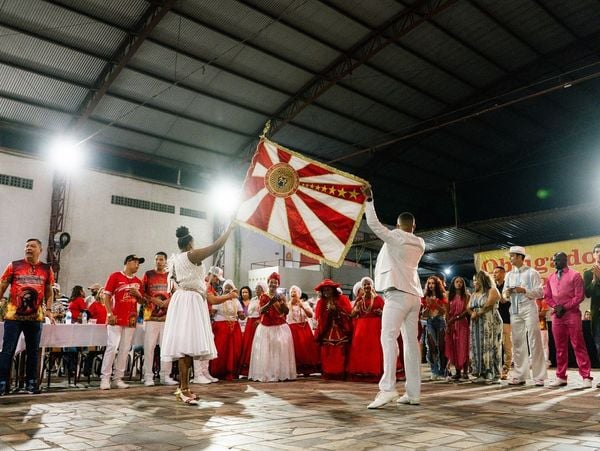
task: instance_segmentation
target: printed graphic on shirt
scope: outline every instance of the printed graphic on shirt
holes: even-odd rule
[[[5,320],[36,321],[43,321],[44,317],[43,304],[45,293],[46,285],[54,283],[54,276],[50,265],[41,262],[35,265],[30,264],[25,260],[19,260],[9,264],[5,270],[0,280],[4,282],[10,283],[10,298],[6,309]]]
[[[150,270],[145,273],[143,279],[143,285],[145,293],[150,297],[156,297],[163,301],[169,299],[168,286],[168,273],[159,273],[154,270]],[[160,307],[152,302],[147,302],[144,308],[144,321],[165,321],[166,317],[167,309],[166,307]]]

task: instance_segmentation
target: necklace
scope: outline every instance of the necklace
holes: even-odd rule
[[[374,298],[372,297],[371,296],[370,301],[370,303],[367,302],[369,301],[367,298],[363,298],[361,303],[360,308],[361,313],[367,314],[371,312],[374,302]]]

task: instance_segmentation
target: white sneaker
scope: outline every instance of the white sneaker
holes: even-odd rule
[[[368,409],[375,409],[381,407],[390,402],[394,400],[398,397],[398,393],[394,390],[395,391],[379,391],[374,401],[368,405]]]
[[[126,389],[130,387],[130,385],[126,383],[121,379],[115,379],[114,381],[117,388],[122,389]]]
[[[144,381],[144,385],[148,387],[152,386],[156,385],[155,384],[154,380],[149,379]]]
[[[111,385],[110,380],[104,379],[103,378],[100,382],[100,389],[103,390],[109,390],[111,389]]]
[[[195,377],[190,381],[193,384],[210,384],[212,381],[207,378],[207,377],[203,375],[199,375]]]
[[[582,383],[582,388],[584,389],[588,389],[592,388],[592,379],[588,378],[586,379],[584,379]]]
[[[211,383],[215,383],[219,381],[219,379],[214,377],[207,372],[208,373],[204,373],[204,377],[208,379]]]
[[[398,397],[397,403],[399,404],[418,405],[420,404],[420,400],[418,398],[414,399],[410,399],[407,394],[404,394],[404,395],[399,398]]]
[[[171,386],[178,385],[178,382],[168,376],[165,376],[164,379],[161,380],[161,384],[164,385]]]
[[[553,388],[557,388],[567,386],[567,380],[563,379],[557,377],[554,381],[549,384],[548,383],[548,387]]]

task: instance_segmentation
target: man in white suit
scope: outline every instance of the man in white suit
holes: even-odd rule
[[[371,190],[369,186],[362,191],[367,199],[365,212],[367,223],[371,229],[384,243],[377,259],[375,270],[375,285],[378,290],[383,290],[385,302],[382,318],[381,340],[384,362],[384,372],[379,384],[379,393],[373,402],[367,408],[372,409],[379,408],[396,399],[398,403],[416,405],[420,403],[420,363],[421,359],[417,336],[418,318],[421,298],[423,294],[417,271],[418,265],[425,249],[425,244],[423,239],[414,235],[415,219],[411,213],[403,213],[398,216],[396,229],[390,230],[379,222],[374,208]],[[396,390],[396,364],[399,352],[397,339],[402,332],[406,381],[405,386],[406,392],[400,399]]]

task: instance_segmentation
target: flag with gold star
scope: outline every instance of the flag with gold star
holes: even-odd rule
[[[295,249],[306,255],[335,267],[341,266],[350,247],[363,215],[365,198],[360,188],[368,183],[362,179],[306,157],[261,137],[248,170],[242,191],[242,200],[236,219],[239,224]]]

